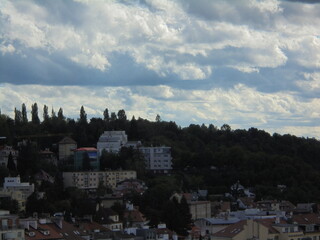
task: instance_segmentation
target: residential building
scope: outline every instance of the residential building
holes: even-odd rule
[[[56,156],[51,150],[50,152],[49,148],[46,148],[46,149],[39,152],[40,160],[43,161],[54,164],[54,165],[58,165]]]
[[[105,131],[99,138],[98,142],[97,143],[97,147],[99,156],[101,156],[103,150],[108,151],[106,152],[118,153],[123,146],[128,142],[127,136],[125,132],[126,131]]]
[[[59,149],[59,161],[62,162],[66,161],[70,158],[72,158],[73,160],[74,150],[77,149],[77,142],[73,140],[73,139],[69,137],[65,137],[58,143]]]
[[[16,149],[15,151],[12,146],[8,146],[7,145],[3,146],[0,146],[0,166],[4,166],[7,167],[8,162],[8,158],[10,154],[11,153],[13,160],[16,166],[17,166],[17,160],[19,153]]]
[[[301,230],[297,224],[289,224],[283,220],[280,220],[280,218],[270,218],[270,219],[242,220],[223,229],[211,235],[210,238],[212,240],[244,240],[251,239],[268,240],[272,239],[277,240],[297,240],[306,239],[304,234]]]
[[[203,236],[210,234],[209,235],[213,234],[225,228],[230,225],[231,225],[240,221],[240,219],[238,218],[230,218],[227,217],[223,218],[204,218],[198,219],[194,221],[194,225],[198,227],[200,229],[202,237]]]
[[[97,150],[96,148],[88,147],[82,147],[84,148],[79,148],[74,151],[74,170],[78,171],[85,170],[94,170],[96,171],[100,169],[100,162],[97,155]],[[85,164],[84,160],[85,161],[86,161],[89,160],[89,164],[88,168],[91,168],[89,169],[83,169]]]
[[[10,239],[19,240],[25,240],[25,237],[24,228],[20,226],[19,220],[18,216],[14,215],[10,215],[9,211],[4,210],[0,210],[0,240],[12,240]]]
[[[118,182],[120,182],[126,179],[136,179],[137,176],[136,171],[129,170],[127,171],[117,170],[119,171],[90,171],[84,172],[86,171],[76,172],[63,172],[63,177],[64,187],[76,187],[82,189],[93,190],[98,188],[100,182],[105,186],[115,190]]]
[[[161,146],[159,147],[139,147],[139,150],[143,153],[145,161],[146,166],[146,170],[147,169],[155,173],[167,173],[171,171],[172,169],[171,147]]]
[[[0,202],[2,198],[3,199],[7,198],[8,199],[15,200],[19,203],[18,204],[19,211],[25,211],[26,207],[26,200],[27,200],[24,194],[20,191],[14,190],[16,191],[0,190]]]
[[[113,231],[119,231],[123,229],[123,225],[119,218],[119,214],[114,211],[110,208],[104,208],[100,206],[95,215],[95,219],[98,223],[107,228]]]
[[[26,200],[34,191],[34,184],[31,184],[27,182],[22,182],[21,183],[20,178],[19,176],[17,177],[5,177],[5,180],[3,186],[3,191],[8,192],[13,192],[18,191],[22,193],[22,198]]]
[[[131,203],[126,203],[126,209],[123,214],[124,221],[125,225],[125,227],[142,228],[147,225],[149,221],[146,218],[139,210],[139,207],[137,206],[133,206],[133,204]]]
[[[142,194],[147,190],[147,187],[143,181],[138,179],[127,179],[117,183],[117,186],[114,192],[116,195],[120,195],[122,196],[129,193],[129,194],[133,192],[135,193]]]

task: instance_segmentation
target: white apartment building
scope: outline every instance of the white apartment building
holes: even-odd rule
[[[103,182],[104,186],[115,189],[117,185],[117,183],[127,179],[136,179],[137,175],[136,171],[129,170],[125,171],[120,170],[118,171],[104,171],[70,172],[63,172],[63,179],[64,187],[76,187],[80,189],[86,189],[88,190],[93,189],[97,189],[99,185],[99,182]]]
[[[120,151],[121,147],[125,145],[128,141],[125,131],[105,131],[100,137],[97,143],[97,145],[98,155],[101,156],[102,151],[105,150],[108,152],[118,153]]]
[[[161,146],[159,147],[140,147],[139,149],[144,155],[146,165],[146,169],[150,170],[155,173],[168,173],[171,169],[172,171],[172,162],[171,151],[171,147]]]
[[[22,197],[23,199],[27,199],[34,191],[34,184],[30,184],[29,182],[22,182],[22,184],[19,176],[17,177],[5,177],[5,180],[3,186],[3,190],[8,192],[19,191],[22,193]]]

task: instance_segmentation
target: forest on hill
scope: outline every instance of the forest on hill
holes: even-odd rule
[[[152,121],[140,118],[127,119],[125,111],[111,112],[106,108],[103,113],[103,118],[94,118],[88,119],[84,107],[80,108],[79,119],[66,118],[61,107],[57,114],[52,110],[50,115],[47,106],[43,107],[42,121],[40,121],[37,103],[32,105],[31,116],[29,120],[24,103],[21,110],[15,109],[15,115],[13,119],[1,113],[0,120],[0,135],[6,137],[5,143],[16,147],[18,142],[25,139],[37,142],[37,150],[48,148],[57,153],[57,143],[65,136],[70,136],[78,143],[78,147],[95,147],[99,137],[105,130],[124,130],[127,134],[130,141],[139,140],[146,146],[155,146],[164,145],[172,147],[173,167],[173,174],[168,178],[161,178],[143,173],[139,177],[146,181],[150,187],[145,200],[160,191],[165,199],[173,191],[189,191],[201,189],[207,189],[210,195],[219,195],[230,191],[230,186],[238,181],[246,187],[251,187],[258,199],[268,199],[289,200],[294,203],[301,202],[320,202],[320,142],[313,138],[301,138],[289,134],[281,135],[276,133],[272,135],[264,131],[255,128],[245,129],[231,129],[229,125],[225,124],[219,128],[211,123],[209,126],[193,124],[183,128],[171,121],[162,121],[159,115]],[[286,188],[283,192],[276,186],[285,184]],[[120,158],[132,158],[131,154],[123,154]],[[157,202],[162,198],[157,196]]]

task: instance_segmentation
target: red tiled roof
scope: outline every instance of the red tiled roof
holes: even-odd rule
[[[84,148],[79,148],[74,151],[97,151],[97,149],[92,147],[82,147]]]
[[[274,218],[270,218],[272,219],[260,219],[254,220],[257,222],[268,228],[269,233],[279,233],[279,231],[274,228],[273,225],[275,224],[275,220],[277,219]],[[287,223],[283,220],[280,220],[280,224],[285,224]]]
[[[33,240],[50,239],[61,239],[61,235],[56,231],[53,225],[55,224],[39,224],[37,229],[30,227],[30,229],[25,235],[26,240]],[[28,232],[33,232],[34,234],[34,236],[28,234]],[[44,232],[46,232],[49,234],[44,234]]]
[[[247,220],[242,220],[234,224],[230,225],[224,229],[217,232],[212,235],[215,237],[222,237],[231,238],[235,236],[240,233],[240,232],[244,230],[244,225],[246,225]]]
[[[302,225],[315,224],[320,224],[320,214],[317,214],[312,213],[308,214],[305,214],[293,215],[293,222],[295,222]]]

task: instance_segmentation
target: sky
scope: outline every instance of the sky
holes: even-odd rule
[[[123,0],[116,1],[62,0],[12,1],[0,0],[0,108],[2,113],[14,117],[14,108],[21,109],[22,102],[26,104],[30,119],[31,105],[37,102],[40,118],[44,104],[57,111],[61,106],[66,117],[78,119],[81,105],[90,117],[103,117],[104,108],[115,113],[124,108],[128,119],[139,117],[153,121],[158,113],[164,121],[175,121],[181,128],[194,124],[212,124],[219,127],[228,123],[232,129],[246,129],[254,127],[271,133],[287,134],[320,139],[320,5],[319,1],[233,0]]]

